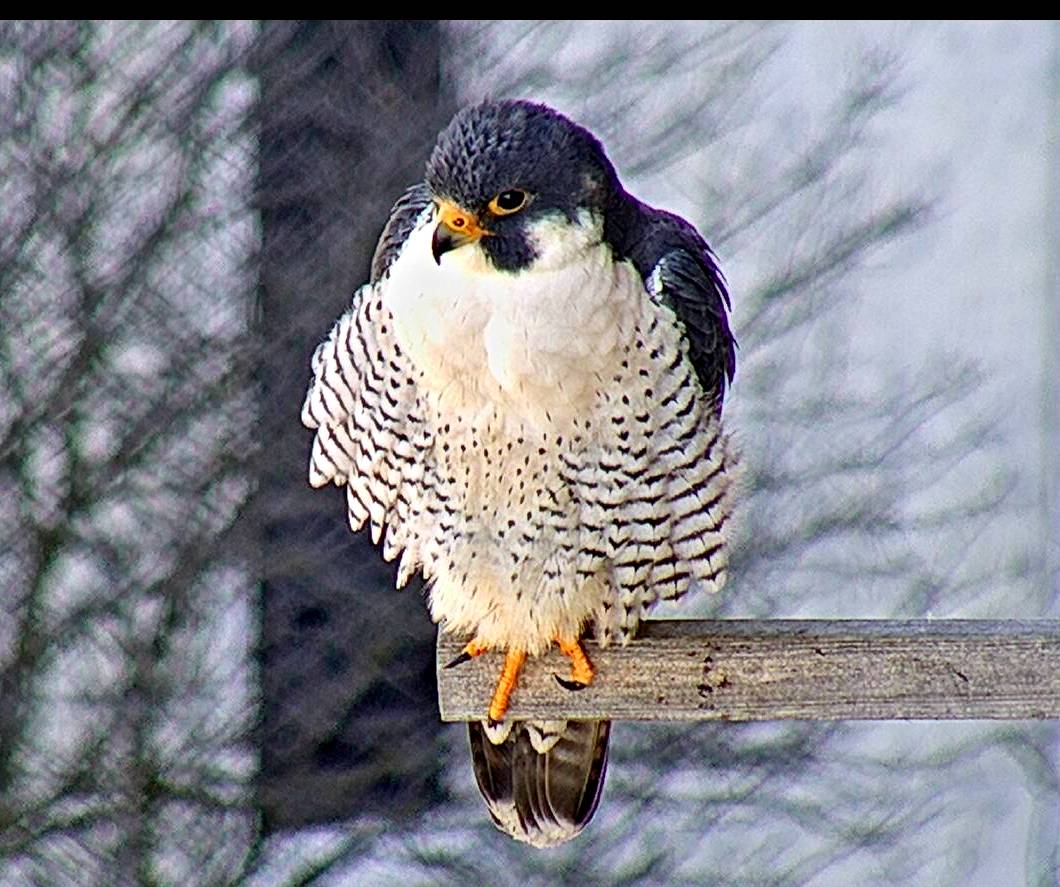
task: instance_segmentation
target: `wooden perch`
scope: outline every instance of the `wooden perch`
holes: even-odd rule
[[[509,710],[509,718],[600,718],[646,720],[1039,719],[1060,718],[1060,621],[910,620],[839,621],[817,620],[654,620],[643,623],[638,638],[626,647],[615,645],[603,650],[590,641],[584,645],[597,673],[593,685],[576,693],[560,688],[553,675],[567,676],[570,662],[556,651],[528,661]],[[440,634],[437,651],[439,702],[443,721],[482,719],[501,668],[502,654],[489,653],[451,669],[442,668],[458,654],[467,639]]]

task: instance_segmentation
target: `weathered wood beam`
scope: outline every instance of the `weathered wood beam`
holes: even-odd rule
[[[1060,718],[1060,620],[1017,621],[955,620],[882,620],[860,621],[796,620],[656,620],[643,623],[639,637],[627,646],[600,648],[590,641],[584,645],[597,673],[593,685],[575,693],[560,687],[553,675],[568,676],[569,664],[557,650],[528,661],[508,712],[510,718],[598,718],[648,720],[1041,719]],[[442,667],[457,655],[467,639],[440,635],[437,651],[439,700],[443,721],[482,719],[501,668],[501,653],[489,653],[451,669]]]

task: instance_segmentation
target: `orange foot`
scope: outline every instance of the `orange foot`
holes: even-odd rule
[[[561,637],[556,640],[562,652],[571,659],[571,678],[567,680],[555,675],[556,680],[563,688],[573,691],[584,689],[593,681],[594,671],[592,665],[581,646],[577,638],[565,639]]]
[[[488,712],[488,720],[491,725],[499,723],[507,712],[512,694],[518,681],[518,677],[527,655],[524,651],[515,651],[509,650],[506,655],[504,667],[492,697]],[[445,668],[452,668],[470,660],[490,650],[489,646],[476,638],[471,640],[453,660],[446,664]]]
[[[444,666],[447,669],[452,668],[480,655],[486,652],[490,649],[488,645],[480,642],[476,637],[466,644],[460,654]]]
[[[519,675],[527,657],[526,651],[509,650],[506,654],[504,666],[491,700],[488,711],[488,722],[492,725],[499,723],[508,711],[511,697],[517,684]],[[577,639],[556,638],[562,652],[571,659],[571,675],[569,680],[555,676],[558,683],[567,690],[582,690],[592,682],[594,675],[593,667]],[[457,656],[444,667],[452,668],[489,651],[489,646],[473,638]]]
[[[506,655],[504,666],[499,680],[490,703],[488,714],[488,722],[491,726],[495,725],[503,719],[508,709],[511,696],[515,688],[519,674],[528,654],[524,651],[509,650]]]

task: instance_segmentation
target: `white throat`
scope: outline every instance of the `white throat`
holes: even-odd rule
[[[433,212],[425,213],[381,283],[383,298],[394,318],[398,341],[413,363],[425,373],[421,384],[445,402],[445,408],[476,411],[497,407],[524,421],[549,424],[574,417],[587,408],[633,327],[633,317],[643,297],[643,284],[630,264],[615,262],[610,248],[602,242],[600,221],[585,214],[577,224],[551,219],[540,222],[532,234],[539,256],[530,268],[515,273],[495,270],[478,245],[465,246],[443,254],[439,265],[432,256]]]

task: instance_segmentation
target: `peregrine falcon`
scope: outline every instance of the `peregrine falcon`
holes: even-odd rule
[[[595,675],[580,640],[590,630],[600,644],[630,641],[644,612],[660,599],[677,599],[694,584],[713,592],[725,582],[727,525],[733,497],[735,460],[721,425],[721,402],[736,365],[727,289],[711,249],[690,223],[648,206],[625,191],[597,138],[547,105],[493,99],[460,111],[438,137],[422,183],[409,188],[393,208],[374,255],[370,277],[315,353],[302,419],[315,432],[309,474],[311,485],[344,484],[351,528],[369,527],[386,560],[399,558],[398,587],[419,569],[428,583],[430,615],[446,629],[469,639],[453,667],[487,651],[504,652],[503,670],[483,721],[468,724],[477,781],[496,825],[516,838],[541,847],[557,844],[578,834],[595,812],[604,779],[610,724],[605,721],[512,721],[505,716],[525,660],[556,645],[571,661],[567,690],[583,688]]]

